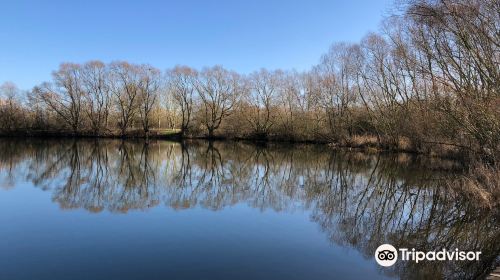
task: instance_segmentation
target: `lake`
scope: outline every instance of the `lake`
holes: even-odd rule
[[[228,141],[223,142],[188,141],[183,143],[162,141],[71,139],[60,140],[40,139],[0,139],[0,279],[360,279],[428,279],[450,278],[463,279],[481,277],[485,270],[498,262],[500,231],[499,212],[478,207],[468,196],[447,184],[464,169],[456,162],[402,154],[365,153],[335,150],[323,145],[254,144]],[[426,251],[442,249],[482,250],[480,261],[426,261],[418,263],[399,261],[392,267],[380,267],[374,259],[375,248],[384,243]]]

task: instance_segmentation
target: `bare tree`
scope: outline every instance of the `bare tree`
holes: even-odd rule
[[[67,63],[62,63],[59,70],[53,73],[54,83],[43,83],[42,85],[35,87],[33,91],[38,98],[43,102],[52,110],[57,113],[63,122],[64,122],[72,129],[73,133],[78,133],[80,127],[82,122],[82,107],[84,100],[84,92],[82,89],[80,74],[81,70],[81,66],[77,64]]]
[[[14,83],[10,82],[4,82],[0,87],[0,129],[11,131],[17,129],[19,129],[21,125],[23,109],[21,104],[20,95],[20,91]]]
[[[141,65],[138,70],[139,70],[139,77],[140,81],[138,85],[139,91],[139,114],[144,132],[147,137],[150,129],[151,114],[152,110],[156,104],[160,89],[161,85],[161,75],[159,70],[148,65]]]
[[[86,100],[85,112],[89,120],[92,130],[95,135],[101,135],[103,131],[108,128],[108,120],[111,104],[111,97],[109,81],[109,72],[105,64],[99,61],[91,61],[86,63],[85,63],[82,69],[82,86],[85,92],[85,102]]]
[[[184,135],[189,129],[190,124],[192,116],[193,108],[193,96],[195,89],[195,83],[197,78],[197,74],[196,70],[186,66],[177,66],[168,72],[168,88],[169,92],[173,97],[180,108],[181,112],[181,133]]]
[[[250,105],[251,110],[249,114],[245,116],[253,131],[258,136],[267,137],[270,129],[275,123],[275,113],[273,110],[276,105],[278,92],[282,79],[283,73],[279,71],[270,72],[262,68],[259,72],[255,72],[249,77],[250,89],[247,96],[247,101]]]
[[[332,46],[327,54],[323,55],[321,59],[321,63],[317,66],[315,70],[318,76],[319,89],[322,94],[320,95],[321,105],[324,109],[327,117],[328,125],[335,141],[338,141],[346,136],[352,136],[352,121],[351,108],[356,99],[356,95],[353,91],[354,81],[354,77],[352,56],[355,46],[342,43]]]
[[[421,68],[430,78],[433,84],[433,92],[439,104],[438,109],[463,132],[461,137],[475,142],[482,154],[492,157],[492,151],[498,150],[500,145],[500,123],[499,119],[500,109],[500,69],[500,35],[498,28],[500,21],[500,1],[461,0],[457,1],[444,0],[438,1],[422,0],[409,2],[406,12],[406,17],[412,30],[413,43],[427,60],[422,63]]]
[[[358,91],[363,102],[372,112],[371,116],[378,134],[385,139],[380,139],[379,141],[385,142],[394,148],[398,148],[398,143],[402,132],[401,123],[405,121],[405,115],[410,97],[405,84],[401,82],[404,78],[404,73],[402,73],[397,61],[394,56],[392,45],[383,36],[376,34],[370,34],[363,39],[361,46],[364,65],[361,68],[357,67],[359,71],[356,75],[356,81],[357,85],[362,85],[362,89]]]
[[[220,66],[216,66],[211,68],[205,68],[200,74],[196,82],[196,88],[202,102],[202,106],[203,116],[202,123],[207,129],[209,138],[214,138],[214,131],[218,129],[223,119],[229,115],[242,94],[243,88],[241,84],[240,76],[237,73],[229,71]]]
[[[138,101],[141,91],[141,80],[138,67],[125,62],[116,62],[111,65],[112,76],[110,86],[111,84],[111,91],[115,98],[119,116],[118,126],[123,137],[126,133],[126,131],[130,126],[138,112]]]
[[[303,93],[300,81],[300,74],[296,72],[285,72],[280,88],[279,95],[280,111],[278,115],[280,119],[282,128],[281,135],[288,137],[293,137],[299,133],[297,125],[297,119],[299,114],[303,113],[304,105]]]

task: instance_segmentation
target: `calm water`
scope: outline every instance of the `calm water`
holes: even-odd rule
[[[335,152],[323,146],[296,146],[272,145],[265,147],[233,142],[190,142],[184,144],[162,141],[148,143],[116,140],[26,140],[0,139],[0,279],[299,279],[474,278],[495,262],[500,250],[499,215],[475,207],[465,195],[444,186],[444,180],[459,169],[454,163],[406,156]],[[391,268],[383,268],[377,265],[373,256],[375,249],[384,243],[423,250],[445,248],[483,251],[479,262],[399,262]]]

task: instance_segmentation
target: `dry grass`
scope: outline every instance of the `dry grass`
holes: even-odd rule
[[[351,137],[348,141],[348,145],[354,148],[366,148],[370,147],[374,148],[379,146],[378,142],[377,137],[373,136],[363,135],[358,135]]]
[[[477,164],[470,170],[468,174],[461,177],[458,182],[463,191],[470,195],[473,198],[477,199],[479,203],[483,204],[490,208],[494,208],[500,205],[500,167],[498,164],[493,166],[482,164]]]
[[[398,150],[403,151],[413,151],[413,146],[411,143],[410,139],[409,139],[406,137],[400,137],[398,140]]]

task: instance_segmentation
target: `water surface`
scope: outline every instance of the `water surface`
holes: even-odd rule
[[[489,266],[494,265],[500,249],[500,235],[498,214],[476,207],[466,195],[446,186],[445,181],[461,171],[457,163],[406,155],[367,154],[354,152],[333,151],[325,146],[303,145],[272,145],[262,146],[233,142],[192,142],[178,143],[163,141],[82,140],[0,139],[0,279],[322,279],[453,278],[462,279],[479,277]],[[482,256],[479,262],[423,262],[418,264],[401,262],[390,268],[378,267],[373,257],[375,249],[383,243],[423,250],[446,249],[481,250]]]

